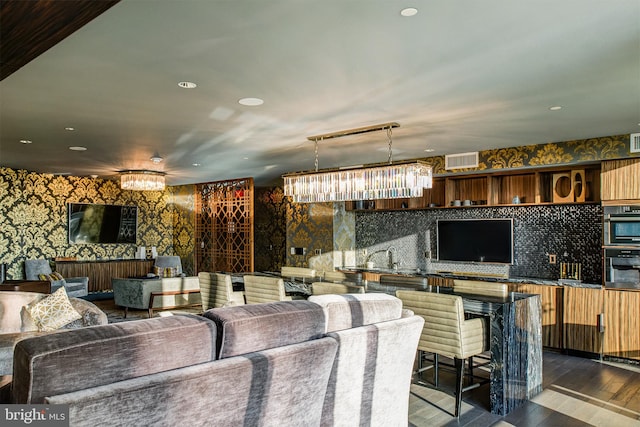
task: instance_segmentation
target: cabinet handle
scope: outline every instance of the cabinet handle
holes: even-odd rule
[[[599,332],[604,334],[605,330],[604,317],[604,313],[600,313],[599,315],[598,313],[598,324]]]

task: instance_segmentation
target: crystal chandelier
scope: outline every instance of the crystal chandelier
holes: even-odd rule
[[[165,187],[165,173],[156,171],[144,170],[128,170],[120,173],[121,177],[121,188],[125,190],[144,191],[162,191]]]
[[[393,127],[399,127],[398,123],[393,122],[379,125],[342,131],[307,138],[315,142],[315,172],[292,173],[284,175],[284,189],[285,195],[292,197],[293,201],[301,203],[328,202],[422,197],[424,188],[432,188],[432,170],[430,165],[419,161],[392,163],[392,141],[391,136]],[[371,165],[333,170],[318,171],[318,140],[387,129],[389,152],[389,160],[387,165]]]

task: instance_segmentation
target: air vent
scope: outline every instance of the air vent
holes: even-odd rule
[[[478,168],[478,152],[470,152],[468,153],[464,153],[449,155],[445,155],[445,169],[448,170],[452,169],[473,168]]]
[[[630,134],[630,152],[633,153],[640,153],[640,133]]]

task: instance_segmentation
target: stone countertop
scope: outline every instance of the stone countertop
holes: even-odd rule
[[[346,267],[340,270],[359,272],[368,272],[376,274],[394,275],[416,277],[425,277],[446,278],[466,280],[477,280],[507,283],[526,284],[531,284],[553,286],[562,286],[601,289],[602,285],[598,284],[584,283],[576,280],[560,279],[550,279],[526,277],[513,277],[507,278],[487,276],[462,275],[444,272],[429,271],[407,270],[402,270],[384,269],[378,268],[372,269],[353,267]]]

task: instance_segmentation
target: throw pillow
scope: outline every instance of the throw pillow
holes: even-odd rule
[[[26,306],[26,310],[37,327],[39,331],[53,331],[75,320],[81,319],[82,316],[74,309],[69,300],[64,287],[61,287],[52,294],[36,302],[31,303]]]
[[[50,273],[52,274],[39,274],[38,276],[39,280],[47,280],[51,282],[62,280],[65,278],[61,275],[62,274],[55,272]]]

